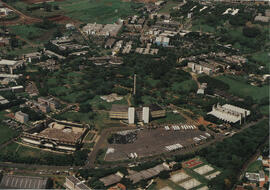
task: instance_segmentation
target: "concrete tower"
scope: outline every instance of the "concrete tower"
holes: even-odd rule
[[[149,109],[149,107],[143,107],[142,119],[144,123],[149,123],[150,114]]]
[[[129,107],[128,112],[128,123],[130,124],[134,124],[135,122],[135,108],[133,107]]]

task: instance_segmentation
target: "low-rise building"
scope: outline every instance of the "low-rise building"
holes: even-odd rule
[[[152,178],[156,176],[161,172],[163,171],[167,171],[170,170],[169,165],[167,163],[164,163],[160,164],[152,168],[149,168],[149,169],[138,172],[134,172],[127,177],[127,178],[131,180],[133,184],[134,184],[142,180],[147,180]]]
[[[124,176],[122,173],[118,172],[117,173],[101,178],[100,181],[103,182],[105,187],[118,183],[119,183]]]
[[[240,122],[241,125],[243,121],[243,119],[247,119],[245,118],[250,115],[250,111],[239,107],[228,104],[226,104],[222,106],[218,104],[217,105],[213,105],[212,110],[211,112],[207,113],[208,114],[212,115],[224,121],[231,123],[235,123]]]
[[[114,38],[110,38],[106,41],[105,46],[105,48],[107,48],[111,49],[113,46],[116,40]]]
[[[0,94],[0,105],[8,104],[10,102],[2,96]]]
[[[38,177],[28,176],[10,175],[4,175],[1,181],[0,185],[0,189],[44,189],[48,188],[48,178],[46,177]]]

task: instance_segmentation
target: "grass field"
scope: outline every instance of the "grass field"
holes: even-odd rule
[[[270,63],[269,61],[270,57],[267,52],[267,51],[265,52],[261,52],[253,54],[252,58],[260,63],[266,64],[265,65],[268,70],[270,70]]]
[[[178,5],[179,3],[175,1],[167,1],[165,5],[159,10],[159,13],[170,13],[170,10],[174,7]]]
[[[269,116],[269,112],[270,106],[268,105],[267,105],[260,107],[260,109],[261,113],[267,116]]]
[[[60,9],[64,11],[66,16],[70,17],[77,20],[88,23],[89,22],[94,22],[106,24],[107,23],[112,23],[116,21],[120,18],[135,14],[136,13],[132,7],[135,6],[139,6],[133,2],[124,2],[120,0],[79,0],[81,1],[73,0],[65,0],[67,1],[57,2],[53,2],[59,5]]]
[[[88,113],[83,113],[71,111],[67,111],[69,112],[66,112],[60,115],[61,119],[70,121],[84,123],[89,123],[87,124],[91,123],[92,120],[89,117],[90,114]]]
[[[16,136],[17,136],[18,132],[12,129],[11,129],[6,126],[0,125],[0,144],[2,144],[6,142]]]
[[[176,92],[185,92],[187,93],[193,90],[197,89],[197,85],[195,81],[193,80],[188,80],[184,81],[180,83],[173,83],[172,88],[173,91]]]
[[[57,155],[61,155],[56,153],[46,151],[36,148],[28,147],[14,142],[6,146],[2,149],[0,151],[2,153],[9,152],[15,154],[15,153],[21,157],[28,158],[26,157],[35,158],[40,158],[40,159],[44,158],[45,154],[46,156],[48,155],[52,156]]]
[[[269,97],[269,87],[267,86],[260,87],[252,86],[246,83],[240,78],[239,78],[232,76],[218,76],[217,78],[228,84],[230,87],[229,92],[238,96],[243,97],[251,96],[254,100],[258,101],[263,98],[268,97]]]
[[[21,37],[25,39],[29,39],[33,38],[34,39],[39,37],[46,31],[44,30],[39,28],[34,26],[35,25],[16,25],[14,26],[10,26],[9,28],[12,32]]]
[[[247,171],[248,172],[258,172],[263,169],[262,161],[261,160],[257,160],[253,162],[248,166]]]
[[[166,123],[178,123],[183,122],[185,121],[185,117],[184,119],[180,114],[176,114],[169,112],[168,113],[167,111],[166,116],[165,118],[161,118],[159,119],[153,120],[153,123],[159,123],[157,124]]]

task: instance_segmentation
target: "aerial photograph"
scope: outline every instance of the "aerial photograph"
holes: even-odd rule
[[[270,0],[0,0],[0,189],[48,189],[71,190],[270,190],[269,116],[270,106]]]

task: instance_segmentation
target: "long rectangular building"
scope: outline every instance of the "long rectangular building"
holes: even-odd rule
[[[38,177],[26,176],[8,175],[4,175],[1,181],[0,185],[0,189],[46,189],[48,184],[48,178]]]
[[[227,104],[226,104],[222,106],[218,104],[212,107],[212,111],[207,114],[212,115],[224,121],[231,123],[236,123],[240,121],[240,125],[243,119],[250,115],[250,111],[233,105]]]

